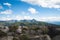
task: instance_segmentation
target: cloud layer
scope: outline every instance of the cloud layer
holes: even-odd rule
[[[14,17],[14,14],[11,18],[11,16],[1,17],[0,20],[6,21],[7,20],[22,20],[26,19],[27,20],[31,20],[33,18],[29,16],[25,16],[15,15]]]
[[[41,17],[36,20],[43,21],[60,21],[60,17]]]
[[[37,5],[45,8],[60,8],[60,0],[20,0],[28,3],[29,3],[33,5]]]
[[[10,17],[12,16],[2,17],[1,16],[0,20],[5,20],[3,21],[8,20],[25,20],[23,19],[29,20],[34,19],[40,21],[60,21],[60,17],[42,17],[34,18],[30,16],[24,16],[16,15],[14,16]]]
[[[12,14],[12,10],[8,9],[10,10],[1,11],[0,14]]]

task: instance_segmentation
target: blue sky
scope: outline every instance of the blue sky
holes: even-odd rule
[[[49,0],[51,1],[47,0],[0,0],[0,20],[20,20],[27,19],[27,20],[31,19],[35,19],[39,21],[60,21],[60,1],[58,0]]]

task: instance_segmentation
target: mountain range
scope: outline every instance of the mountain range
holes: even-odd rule
[[[60,25],[60,22],[56,21],[52,22],[46,22],[38,21],[34,19],[30,20],[21,20],[17,21],[19,20],[14,20],[4,21],[0,21],[0,24],[5,25],[10,25],[10,24],[19,22],[22,23],[31,23],[34,24],[32,23],[38,24],[39,23],[43,23],[48,25],[49,24]]]

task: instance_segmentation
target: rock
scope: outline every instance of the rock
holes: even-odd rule
[[[52,40],[60,40],[60,35],[56,35],[58,36],[53,37]]]

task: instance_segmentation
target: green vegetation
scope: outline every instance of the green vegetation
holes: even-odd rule
[[[6,35],[8,34],[0,30],[0,37],[8,36]]]
[[[31,36],[33,38],[37,36],[38,38],[38,36],[42,37],[39,35],[44,35],[42,36],[47,35],[48,35],[52,38],[59,33],[60,35],[60,30],[58,31],[57,32],[56,27],[60,28],[60,25],[56,25],[44,22],[33,20],[34,21],[30,20],[29,21],[27,20],[21,20],[23,21],[11,22],[7,22],[3,21],[5,22],[0,22],[0,27],[4,26],[5,27],[6,25],[9,29],[7,33],[2,31],[1,29],[2,29],[4,28],[0,28],[0,33],[0,37],[8,36],[10,35],[6,35],[10,32],[11,32],[11,35],[9,36],[13,36],[13,40],[30,40]],[[19,32],[17,32],[17,29],[19,29]],[[21,29],[21,33],[20,34],[20,29]],[[20,27],[21,25],[21,28],[19,28]],[[1,26],[1,25],[2,25],[3,26]]]
[[[11,32],[15,32],[18,28],[18,26],[14,25],[10,26],[9,27],[9,31]]]
[[[29,40],[29,39],[28,35],[20,35],[19,39],[20,37],[20,40]]]

